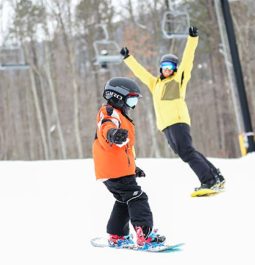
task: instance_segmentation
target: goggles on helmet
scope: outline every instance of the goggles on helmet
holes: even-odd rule
[[[125,102],[127,103],[125,104],[131,108],[133,108],[137,105],[139,97],[141,97],[141,95],[134,93],[130,93],[127,97]]]
[[[131,108],[132,108],[137,105],[138,101],[138,97],[136,96],[131,96],[133,97],[128,97],[126,100],[126,104]]]
[[[177,68],[177,64],[172,62],[162,62],[160,65],[160,66],[162,69],[163,70],[168,70],[166,69],[171,70],[176,70]]]

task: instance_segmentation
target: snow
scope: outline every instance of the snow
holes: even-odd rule
[[[137,159],[137,165],[145,171],[148,176],[137,180],[149,197],[149,201],[154,217],[154,222],[160,233],[166,235],[168,242],[176,243],[185,242],[183,250],[171,253],[146,253],[122,250],[95,248],[90,245],[90,239],[97,236],[105,235],[105,227],[114,201],[112,196],[101,182],[95,180],[92,159],[53,161],[0,161],[0,265],[33,265],[48,264],[74,265],[95,263],[106,264],[172,264],[176,265],[193,264],[236,264],[255,265],[254,243],[255,233],[255,224],[254,209],[255,195],[254,191],[255,183],[255,153],[237,159],[223,159],[209,158],[222,172],[226,179],[226,191],[222,194],[206,198],[193,198],[189,195],[199,183],[196,177],[187,164],[183,163],[180,159]]]

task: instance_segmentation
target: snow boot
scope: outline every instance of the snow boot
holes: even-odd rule
[[[124,236],[122,236],[110,234],[109,237],[108,241],[109,245],[109,246],[114,247],[121,247],[125,248],[126,246],[126,248],[134,245],[133,237],[132,234]]]
[[[135,229],[137,236],[137,245],[142,246],[154,246],[160,244],[162,245],[165,242],[166,238],[167,237],[158,234],[157,231],[158,231],[157,229],[153,229],[153,231],[151,227],[145,227],[147,226],[142,227],[140,226],[136,226]]]
[[[221,173],[219,169],[216,169],[216,171],[214,171],[216,180],[217,180],[216,183],[217,181],[218,188],[223,190],[224,188],[225,183],[225,179]]]

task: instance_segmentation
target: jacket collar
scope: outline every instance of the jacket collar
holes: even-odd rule
[[[174,71],[174,74],[166,78],[167,77],[164,77],[162,73],[161,73],[159,77],[161,81],[167,79],[173,79],[176,73]]]

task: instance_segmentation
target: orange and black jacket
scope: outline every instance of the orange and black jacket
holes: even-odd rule
[[[96,178],[104,180],[112,178],[117,178],[135,174],[135,157],[134,153],[135,137],[135,127],[131,119],[126,116],[122,114],[120,110],[116,109],[109,105],[103,105],[100,109],[97,115],[97,127],[96,136],[93,145],[93,155],[95,172]],[[107,131],[112,128],[118,129],[120,128],[128,130],[128,141],[123,145],[117,145],[112,143],[107,140]]]

